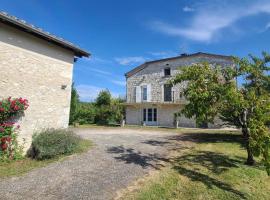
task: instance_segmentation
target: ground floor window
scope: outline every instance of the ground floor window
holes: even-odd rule
[[[157,122],[157,108],[144,108],[143,111],[143,121],[146,122]]]

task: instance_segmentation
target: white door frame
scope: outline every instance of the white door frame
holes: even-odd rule
[[[157,126],[158,122],[157,124],[158,114],[158,109],[155,107],[147,107],[143,108],[142,111],[142,121],[146,124],[144,125],[153,126]],[[149,121],[148,113],[149,109],[153,110],[150,112],[152,112],[151,117],[151,119],[153,120]],[[156,121],[154,121],[154,109],[156,109]],[[144,109],[146,110],[146,120],[144,120]]]

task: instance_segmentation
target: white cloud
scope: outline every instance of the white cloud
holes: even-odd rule
[[[198,12],[191,18],[190,25],[185,27],[182,27],[170,24],[160,21],[155,21],[151,23],[151,27],[156,30],[165,34],[175,36],[179,36],[198,41],[203,42],[209,42],[213,40],[216,35],[219,31],[232,25],[237,21],[242,18],[263,13],[270,13],[270,1],[260,0],[262,1],[246,1],[249,3],[245,4],[238,5],[231,3],[224,3],[222,4],[218,1],[214,1],[216,4],[207,5],[203,4],[198,8]]]
[[[185,6],[184,8],[183,6],[183,11],[186,12],[191,12],[195,11],[195,9],[191,7],[187,6]]]
[[[105,63],[110,63],[113,61],[105,59],[95,56],[91,56],[88,58],[84,58],[83,61],[86,61],[88,63],[100,63],[98,64]]]
[[[86,85],[82,84],[77,86],[76,87],[76,88],[80,97],[80,100],[85,102],[94,101],[97,97],[100,91],[105,90],[107,89],[105,88],[103,88],[92,85]],[[113,92],[110,91],[112,96],[115,97],[119,97],[120,95],[119,93]]]
[[[117,85],[122,86],[126,86],[126,82],[125,81],[111,80],[111,82]]]
[[[141,56],[136,56],[132,57],[127,57],[115,58],[116,62],[117,62],[122,65],[132,65],[142,63],[146,61],[146,58],[145,58]]]
[[[89,67],[89,70],[93,72],[96,72],[103,75],[111,75],[111,73],[107,71],[94,68]]]
[[[268,22],[265,27],[266,31],[268,29],[270,29],[270,22]]]

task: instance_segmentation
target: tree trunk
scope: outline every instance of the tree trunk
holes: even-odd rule
[[[249,165],[251,166],[255,164],[254,156],[253,155],[252,151],[250,147],[250,141],[249,143],[250,137],[249,129],[247,127],[243,127],[245,128],[242,128],[242,131],[244,138],[247,151],[247,156],[248,154],[247,160],[245,164]]]

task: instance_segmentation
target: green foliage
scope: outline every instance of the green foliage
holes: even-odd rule
[[[95,123],[105,125],[107,125],[111,123],[120,123],[124,116],[124,109],[122,104],[123,102],[123,100],[119,98],[113,99],[111,96],[110,92],[106,90],[107,91],[101,91],[98,96],[95,104],[96,106],[96,112],[95,119]]]
[[[40,160],[52,158],[60,155],[73,153],[79,145],[82,139],[71,131],[59,129],[48,129],[33,135],[33,139],[31,148],[28,152],[28,156],[35,159]]]
[[[79,123],[80,125],[87,124],[93,124],[93,123],[105,125],[112,124],[119,124],[124,117],[124,106],[121,104],[125,101],[124,100],[120,98],[113,98],[108,90],[104,90],[99,93],[97,98],[95,102],[91,103],[83,102],[79,102],[79,97],[73,83],[72,88],[71,106],[70,113],[70,124]]]
[[[106,106],[110,106],[111,104],[111,97],[112,99],[110,92],[108,90],[105,90],[101,91],[98,95],[98,96],[96,100],[96,105],[97,107]]]
[[[253,155],[258,156],[262,156],[268,173],[270,174],[270,134],[267,125],[270,120],[270,93],[269,89],[270,79],[268,73],[270,69],[267,65],[270,60],[270,56],[264,52],[262,59],[254,56],[250,56],[251,60],[234,58],[235,68],[224,68],[206,63],[195,64],[191,66],[180,68],[181,72],[172,80],[172,84],[176,84],[184,82],[188,85],[183,91],[188,103],[180,113],[190,118],[195,117],[198,124],[205,122],[212,123],[215,117],[219,116],[223,121],[241,128],[246,142],[246,146],[248,154],[247,164],[254,164]],[[242,78],[245,82],[240,88],[237,88],[236,79]]]
[[[80,102],[78,105],[74,121],[80,124],[90,124],[94,123],[94,119],[96,114],[96,109],[94,104],[92,103],[90,103]]]
[[[176,84],[182,82],[186,82],[187,86],[183,93],[189,102],[182,111],[185,116],[189,118],[195,116],[197,124],[199,125],[207,122],[212,123],[219,110],[219,103],[222,96],[222,87],[219,87],[223,84],[220,81],[221,72],[220,67],[214,68],[207,63],[201,63],[199,64],[195,64],[189,67],[185,67],[181,68],[181,73],[176,76],[176,78],[171,83]]]
[[[12,99],[10,96],[9,98],[1,100],[0,103],[0,161],[7,161],[14,160],[22,158],[22,146],[18,144],[17,139],[18,130],[20,126],[18,124],[15,128],[15,124],[14,121],[24,114],[24,111],[28,108],[29,104],[27,99],[20,98],[16,98]]]
[[[72,83],[71,98],[70,107],[70,111],[69,124],[73,124],[75,122],[77,109],[79,101],[79,96],[77,91],[75,87],[74,88],[74,83]]]

